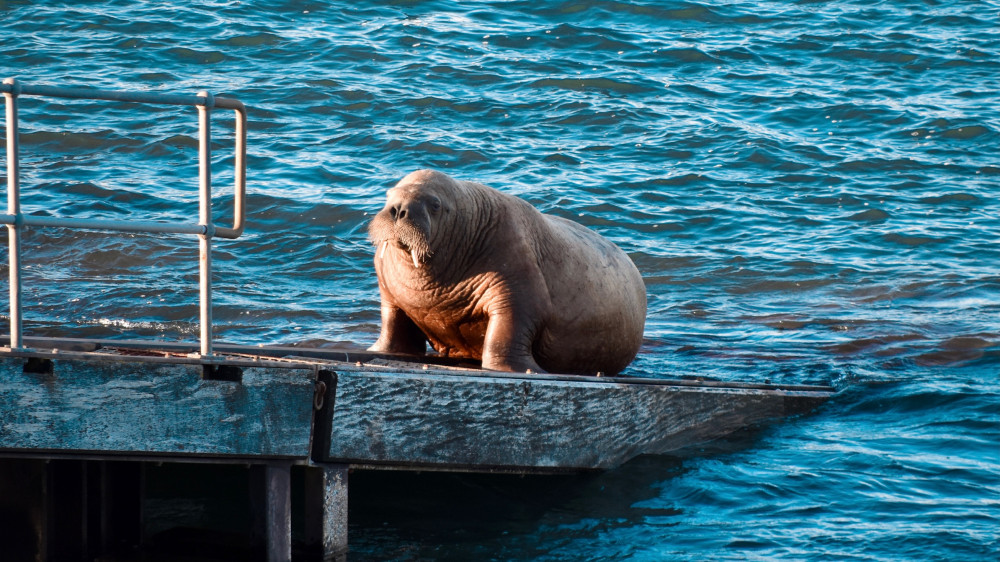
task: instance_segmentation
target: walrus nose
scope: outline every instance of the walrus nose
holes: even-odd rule
[[[408,211],[408,206],[404,204],[398,204],[390,207],[390,216],[394,222],[406,218]]]

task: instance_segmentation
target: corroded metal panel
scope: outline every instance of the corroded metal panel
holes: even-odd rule
[[[327,460],[333,462],[509,470],[598,469],[615,467],[638,455],[666,453],[716,438],[755,423],[787,415],[786,401],[798,411],[830,397],[824,392],[661,384],[631,384],[618,380],[610,382],[553,380],[464,374],[351,372],[340,371]]]
[[[305,510],[304,525],[304,533],[305,551],[317,559],[332,560],[346,556],[348,549],[348,489],[349,467],[345,465],[306,466],[304,470],[305,482],[304,506]]]
[[[0,358],[0,452],[91,452],[308,458],[312,420],[315,373],[310,369],[246,367],[241,382],[202,380],[202,365],[153,363],[115,360],[54,360],[51,372],[24,372],[24,358]]]

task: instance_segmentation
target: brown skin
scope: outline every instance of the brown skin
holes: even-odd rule
[[[610,241],[571,221],[541,213],[522,200],[476,183],[455,180],[440,172],[422,170],[409,174],[387,193],[387,204],[369,224],[369,239],[376,245],[375,266],[379,281],[382,323],[380,336],[371,351],[425,354],[427,340],[441,355],[481,360],[484,369],[582,374],[618,374],[633,360],[641,343],[646,311],[646,296],[642,277],[628,256]]]

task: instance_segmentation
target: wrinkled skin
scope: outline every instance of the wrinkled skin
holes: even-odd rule
[[[633,360],[641,343],[646,311],[646,294],[641,275],[627,255],[610,241],[574,222],[541,213],[522,200],[476,183],[455,180],[439,172],[423,170],[409,174],[387,193],[387,204],[369,224],[369,238],[375,246],[375,263],[381,298],[381,333],[371,351],[425,354],[427,340],[441,355],[482,360],[483,369],[582,374],[617,374]]]

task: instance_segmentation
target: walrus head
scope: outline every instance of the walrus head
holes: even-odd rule
[[[388,191],[386,205],[371,221],[368,228],[369,239],[376,247],[377,256],[382,258],[388,246],[392,245],[409,254],[414,267],[418,269],[433,256],[433,241],[440,223],[439,219],[445,206],[440,184],[448,178],[442,174],[428,170],[422,170],[410,174]]]

